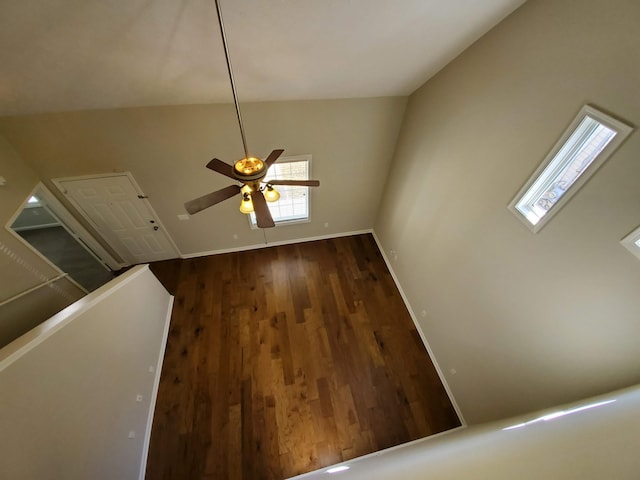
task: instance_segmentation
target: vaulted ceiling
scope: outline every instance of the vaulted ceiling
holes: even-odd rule
[[[24,0],[4,3],[0,22],[0,116],[46,112],[140,106],[222,102],[232,101],[213,0],[134,0],[122,1],[50,0]],[[222,8],[241,101],[341,98],[408,95],[499,21],[524,2],[520,0],[404,0],[395,2],[386,0],[221,0]]]

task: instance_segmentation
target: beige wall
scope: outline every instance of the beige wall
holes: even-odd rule
[[[84,293],[72,282],[68,276],[63,276],[58,279],[44,284],[6,302],[0,303],[0,349],[8,344],[82,297]]]
[[[21,207],[38,182],[38,176],[22,160],[18,154],[6,140],[0,134],[0,175],[6,178],[6,186],[0,186],[0,272],[0,302],[40,284],[50,278],[56,277],[59,273],[30,250],[4,227]]]
[[[60,273],[9,232],[5,227],[25,201],[38,182],[38,176],[25,163],[4,137],[0,136],[0,175],[6,178],[6,185],[0,188],[0,348],[85,294],[80,289],[66,278],[61,279],[50,286],[44,286],[48,280],[58,277]],[[15,300],[12,298],[37,287],[41,287]]]
[[[351,468],[335,477],[344,480],[415,480],[419,479],[438,480],[537,480],[542,479],[587,480],[613,479],[620,480],[636,480],[640,469],[640,458],[637,454],[637,447],[640,441],[640,389],[636,387],[578,403],[503,421],[458,430],[348,462]],[[502,431],[506,427],[516,425],[552,413],[569,410],[612,400],[614,402],[559,417],[553,420],[533,423],[523,428]],[[296,477],[301,480],[326,479],[327,474],[323,471]]]
[[[50,178],[122,171],[131,171],[182,253],[188,254],[260,244],[264,242],[263,231],[250,229],[246,217],[238,213],[239,197],[208,209],[185,222],[178,221],[177,215],[185,213],[183,206],[185,201],[231,184],[232,180],[205,169],[205,165],[214,156],[231,163],[243,156],[242,145],[232,105],[190,105],[171,107],[159,107],[51,114],[0,119],[0,132],[33,168],[39,178],[53,189]],[[285,148],[285,155],[313,154],[312,176],[321,181],[321,187],[311,192],[311,223],[273,229],[265,232],[268,241],[282,241],[372,228],[406,103],[405,97],[243,104],[242,109],[250,152],[265,157],[273,148]]]
[[[588,103],[611,112],[634,125],[640,125],[640,38],[637,27],[640,3],[626,0],[545,1],[528,1],[411,96],[375,230],[387,254],[394,248],[399,258],[392,265],[468,423],[476,423],[551,406],[640,382],[638,339],[640,335],[640,264],[618,241],[640,224],[640,137],[637,130],[569,203],[537,234],[533,234],[505,208],[583,105]]]
[[[28,480],[52,479],[85,480],[137,479],[145,456],[145,431],[150,426],[152,408],[165,344],[172,298],[145,265],[131,270],[91,294],[0,351],[0,478]],[[135,400],[138,394],[142,395],[142,401]],[[135,432],[134,438],[128,438],[131,431]]]

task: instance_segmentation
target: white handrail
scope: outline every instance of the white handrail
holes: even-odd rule
[[[30,288],[7,299],[0,301],[0,307],[1,307],[7,304],[39,289],[43,287],[51,284],[65,277],[69,277],[67,273],[63,273],[44,282],[40,284]]]

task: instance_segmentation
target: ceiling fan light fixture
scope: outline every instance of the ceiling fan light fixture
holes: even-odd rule
[[[256,157],[249,157],[238,160],[234,165],[234,169],[236,173],[242,176],[252,176],[264,170],[264,162],[260,159]]]
[[[253,212],[254,210],[253,203],[251,198],[249,194],[245,193],[243,196],[239,210],[244,214],[249,214]]]
[[[267,184],[265,191],[263,192],[265,199],[269,202],[274,202],[280,199],[280,194],[272,185],[268,184]]]

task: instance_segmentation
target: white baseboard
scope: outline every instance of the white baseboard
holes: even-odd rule
[[[287,245],[334,238],[371,233],[373,233],[373,229],[366,229],[357,231],[335,233],[331,234],[311,237],[299,238],[290,240],[278,241],[267,243],[238,247],[185,254],[181,254],[180,258],[185,259],[229,253],[233,253],[276,246]]]
[[[371,231],[373,237],[380,251],[397,288],[420,336],[424,345],[441,381],[450,400],[463,426],[467,426],[466,422],[449,386],[441,368],[438,363],[426,337],[408,300],[388,258],[375,232]]]
[[[149,450],[152,427],[156,404],[165,352],[167,343],[174,300],[174,296],[171,296],[168,307],[159,354],[155,369],[154,381],[150,398],[150,403],[143,445],[140,469],[139,480],[145,480],[147,459]]]

